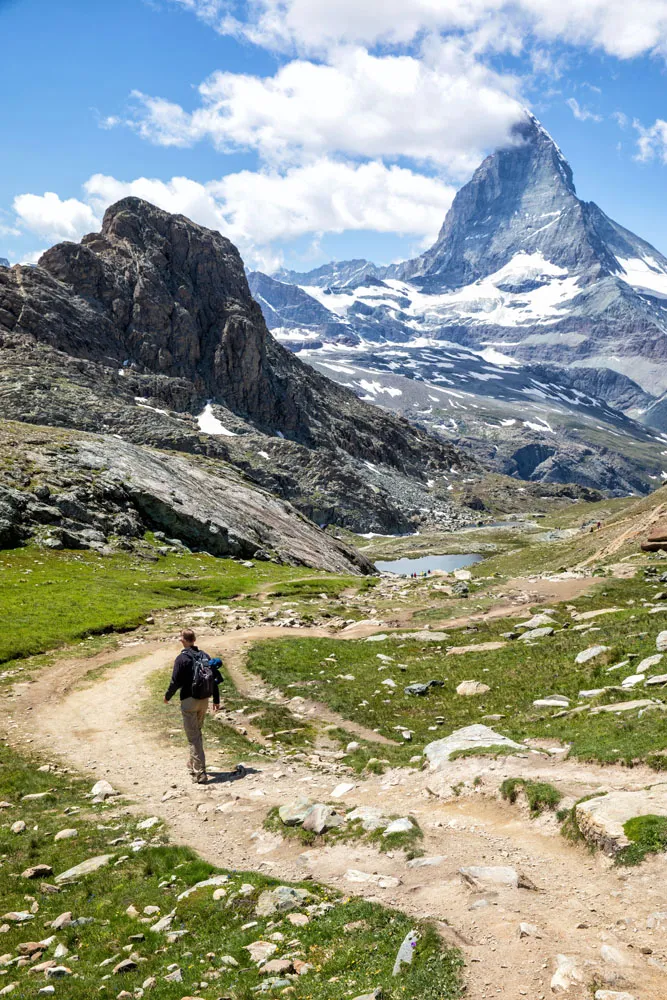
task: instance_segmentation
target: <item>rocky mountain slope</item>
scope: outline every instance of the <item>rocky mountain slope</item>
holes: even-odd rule
[[[568,452],[568,424],[581,425],[582,395],[602,419],[577,432],[585,445],[597,447],[596,432],[602,427],[613,455],[611,474],[595,473],[597,486],[625,491],[631,481],[647,489],[663,469],[657,459],[663,445],[658,433],[667,430],[667,337],[667,259],[652,246],[608,218],[598,206],[578,199],[570,166],[551,137],[531,114],[516,129],[512,144],[488,157],[457,195],[433,247],[414,260],[383,268],[363,260],[336,262],[307,273],[281,271],[271,279],[255,272],[249,276],[275,337],[318,367],[334,364],[340,348],[352,348],[360,368],[367,368],[369,352],[391,364],[400,346],[412,359],[403,373],[420,381],[440,356],[440,370],[453,388],[485,398],[493,411],[515,393],[522,377],[527,397],[536,392],[531,380],[548,381],[555,409],[547,399],[546,419],[553,415],[565,437],[556,448]],[[577,475],[578,458],[569,451],[557,474]],[[655,445],[653,461],[637,460],[637,443]],[[508,435],[499,429],[495,437],[505,452],[515,439],[516,428]],[[479,368],[484,360],[491,362],[485,386],[480,385]],[[630,419],[620,427],[609,406]],[[408,413],[398,396],[392,396],[392,408]]]
[[[133,550],[150,556],[152,549],[144,543],[145,531],[158,532],[165,550],[183,551],[183,546],[219,556],[278,561],[347,573],[372,572],[373,567],[361,554],[322,531],[289,504],[247,482],[241,474],[215,459],[178,455],[131,444],[114,436],[94,435],[4,421],[0,426],[0,453],[6,456],[0,467],[0,548],[9,548],[31,539],[48,549],[90,549],[106,554],[116,549]]]
[[[255,482],[292,501],[309,516],[367,530],[401,530],[418,511],[430,508],[428,477],[468,465],[450,444],[430,436],[402,419],[359,401],[356,395],[306,366],[269,335],[260,309],[251,296],[238,250],[221,235],[134,198],[127,198],[107,210],[101,232],[84,237],[80,244],[62,243],[45,252],[37,267],[0,268],[0,415],[6,418],[118,435],[132,442],[216,456],[240,467]],[[382,483],[368,481],[368,466],[382,470]]]

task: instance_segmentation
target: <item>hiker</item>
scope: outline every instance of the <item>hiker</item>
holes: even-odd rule
[[[209,698],[213,696],[213,711],[218,712],[220,707],[219,686],[223,680],[219,670],[222,661],[217,658],[210,659],[207,654],[196,646],[196,636],[194,630],[186,628],[181,631],[179,639],[184,649],[175,659],[171,681],[163,699],[166,705],[180,688],[181,709],[184,728],[189,745],[188,769],[194,783],[207,784],[207,778],[202,730],[209,703]]]

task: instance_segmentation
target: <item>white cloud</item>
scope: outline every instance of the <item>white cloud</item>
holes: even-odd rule
[[[20,195],[15,204],[23,207],[22,222],[37,233],[54,232],[53,199],[69,208],[67,238],[74,239],[97,227],[107,205],[129,195],[146,199],[168,211],[183,214],[201,224],[219,230],[237,244],[248,264],[268,268],[277,262],[276,244],[283,244],[302,236],[357,230],[369,230],[413,236],[424,246],[433,241],[454,196],[454,189],[443,182],[398,166],[388,167],[377,161],[357,165],[342,163],[323,158],[305,165],[293,167],[282,173],[270,170],[239,172],[205,184],[180,176],[167,182],[143,177],[127,182],[98,173],[84,184],[85,202],[72,199],[62,203],[55,195]]]
[[[568,98],[566,103],[572,112],[575,118],[580,121],[587,121],[602,122],[602,117],[601,116],[592,112],[588,109],[579,105],[579,102],[574,98]]]
[[[645,127],[637,119],[632,123],[638,134],[636,159],[641,162],[648,162],[657,158],[663,163],[667,165],[667,121],[657,118],[653,125]]]
[[[456,41],[430,42],[421,56],[375,56],[358,47],[335,50],[328,64],[296,59],[281,67],[272,78],[217,71],[199,86],[201,105],[191,113],[161,98],[135,94],[139,104],[132,123],[142,136],[160,145],[185,146],[206,138],[223,152],[239,149],[255,149],[267,163],[299,163],[333,154],[356,157],[408,158],[435,163],[461,176],[475,168],[486,150],[507,141],[512,124],[522,115],[516,78],[489,70]]]
[[[556,41],[597,48],[623,59],[665,48],[667,41],[667,0],[557,0],[449,0],[339,0],[335,3],[326,3],[321,0],[253,0],[238,3],[239,17],[229,16],[230,5],[219,0],[174,0],[213,24],[222,34],[239,34],[258,44],[275,49],[323,52],[341,43],[358,43],[373,46],[380,43],[398,45],[412,42],[424,33],[459,31],[474,33],[482,28],[489,43],[503,36],[532,37],[541,41]]]
[[[19,221],[22,225],[44,237],[54,241],[67,240],[78,240],[84,234],[97,228],[98,220],[90,206],[74,198],[63,200],[55,193],[47,192],[40,196],[32,194],[23,194],[16,197],[13,202],[13,208],[17,215]]]

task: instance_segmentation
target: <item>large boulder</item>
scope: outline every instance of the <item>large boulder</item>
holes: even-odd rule
[[[629,841],[624,831],[624,824],[636,817],[650,815],[667,816],[667,783],[636,791],[615,791],[580,802],[575,807],[576,824],[587,841],[612,854],[627,846]]]
[[[426,745],[423,751],[428,760],[431,770],[436,770],[449,760],[452,754],[459,750],[475,749],[491,746],[502,746],[517,750],[526,749],[520,744],[496,732],[489,727],[482,724],[474,724],[455,731],[449,736]]]

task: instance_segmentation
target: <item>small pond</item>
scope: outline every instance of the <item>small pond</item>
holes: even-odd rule
[[[408,576],[413,573],[420,573],[439,570],[449,572],[469,566],[482,561],[483,557],[478,554],[458,554],[456,555],[433,555],[416,558],[403,558],[391,561],[378,561],[374,564],[379,571]]]

